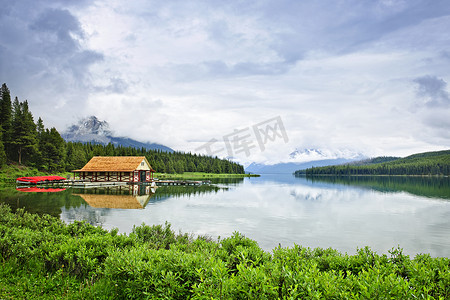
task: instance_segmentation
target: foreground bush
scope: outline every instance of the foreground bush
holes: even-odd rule
[[[296,246],[289,248],[278,247],[270,253],[263,251],[256,242],[237,233],[226,239],[214,241],[206,237],[194,238],[186,234],[176,233],[170,228],[170,224],[151,226],[141,225],[128,235],[121,235],[115,230],[109,231],[81,222],[66,224],[56,218],[29,214],[22,210],[12,213],[8,206],[0,205],[0,299],[25,299],[29,298],[50,299],[60,298],[79,299],[336,299],[450,299],[450,260],[446,258],[432,258],[424,253],[412,259],[403,254],[401,249],[392,249],[389,255],[379,255],[367,248],[359,249],[355,255],[342,254],[332,249],[312,249]]]

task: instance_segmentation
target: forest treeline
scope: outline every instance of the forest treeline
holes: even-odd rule
[[[204,172],[213,173],[244,174],[244,167],[237,163],[224,159],[202,155],[179,152],[170,153],[158,150],[150,150],[143,148],[138,149],[131,147],[116,146],[112,144],[105,145],[89,143],[66,142],[55,128],[45,128],[43,120],[39,117],[36,123],[26,101],[20,101],[17,97],[12,101],[10,92],[6,84],[3,84],[0,91],[0,169],[7,163],[16,163],[49,172],[57,172],[70,171],[81,168],[94,156],[146,156],[153,169],[162,173]]]
[[[359,175],[443,175],[447,176],[450,175],[450,150],[446,150],[442,151],[428,152],[411,155],[405,158],[385,157],[380,157],[358,163],[341,165],[337,165],[321,167],[314,167],[303,170],[299,170],[295,172],[295,175],[334,175],[338,176]]]

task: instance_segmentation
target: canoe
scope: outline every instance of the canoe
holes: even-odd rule
[[[61,181],[66,180],[66,178],[59,176],[35,176],[31,177],[20,177],[16,179],[16,183],[23,184],[40,184],[53,182],[57,182]]]
[[[60,192],[66,190],[65,188],[47,188],[29,187],[21,187],[15,189],[22,192]]]

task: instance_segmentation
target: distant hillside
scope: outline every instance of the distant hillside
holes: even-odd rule
[[[444,151],[428,152],[416,154],[404,158],[386,157],[380,157],[369,160],[365,163],[359,164],[349,164],[310,168],[296,171],[296,175],[368,175],[450,175],[450,150],[442,150]]]
[[[110,143],[111,143],[116,146],[130,147],[137,148],[144,148],[148,150],[158,150],[168,152],[173,152],[175,151],[171,148],[160,144],[154,143],[146,143],[140,142],[130,138],[122,137],[116,137],[110,136]]]
[[[107,122],[98,120],[98,118],[94,116],[90,116],[79,121],[78,123],[71,126],[61,135],[65,141],[99,144],[106,145],[110,143],[116,146],[131,147],[139,149],[143,148],[147,150],[158,150],[168,152],[174,152],[174,150],[169,147],[160,144],[140,142],[127,137],[118,137],[114,136]]]
[[[261,164],[253,163],[248,166],[245,170],[247,173],[264,174],[279,174],[286,173],[291,174],[295,172],[296,170],[314,167],[326,166],[331,165],[349,163],[353,160],[340,158],[341,159],[329,159],[317,160],[308,162],[296,163],[298,162],[281,163],[270,165]]]
[[[363,154],[351,150],[333,149],[298,148],[296,149],[288,155],[290,156],[281,162],[274,164],[252,163],[244,170],[248,173],[267,174],[291,174],[300,169],[304,169],[312,167],[316,167],[340,164],[349,163],[366,158]]]
[[[401,159],[401,157],[385,156],[381,156],[379,157],[371,158],[358,161],[356,161],[349,164],[352,166],[357,166],[370,165],[375,164],[388,162],[396,160]]]

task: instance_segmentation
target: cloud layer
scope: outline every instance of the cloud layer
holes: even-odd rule
[[[289,140],[279,139],[268,143],[263,152],[257,148],[249,155],[240,155],[241,161],[273,162],[285,159],[295,148],[313,148],[346,149],[371,155],[405,155],[416,152],[450,147],[450,108],[448,87],[450,56],[448,50],[450,42],[446,29],[450,27],[450,6],[447,1],[391,1],[267,1],[248,2],[236,1],[134,1],[128,4],[121,1],[31,1],[0,1],[0,77],[20,99],[29,99],[33,112],[61,131],[82,116],[93,115],[108,121],[117,133],[141,140],[159,142],[179,150],[194,151],[212,139],[221,140],[236,129],[241,130],[278,116],[283,120]]]

